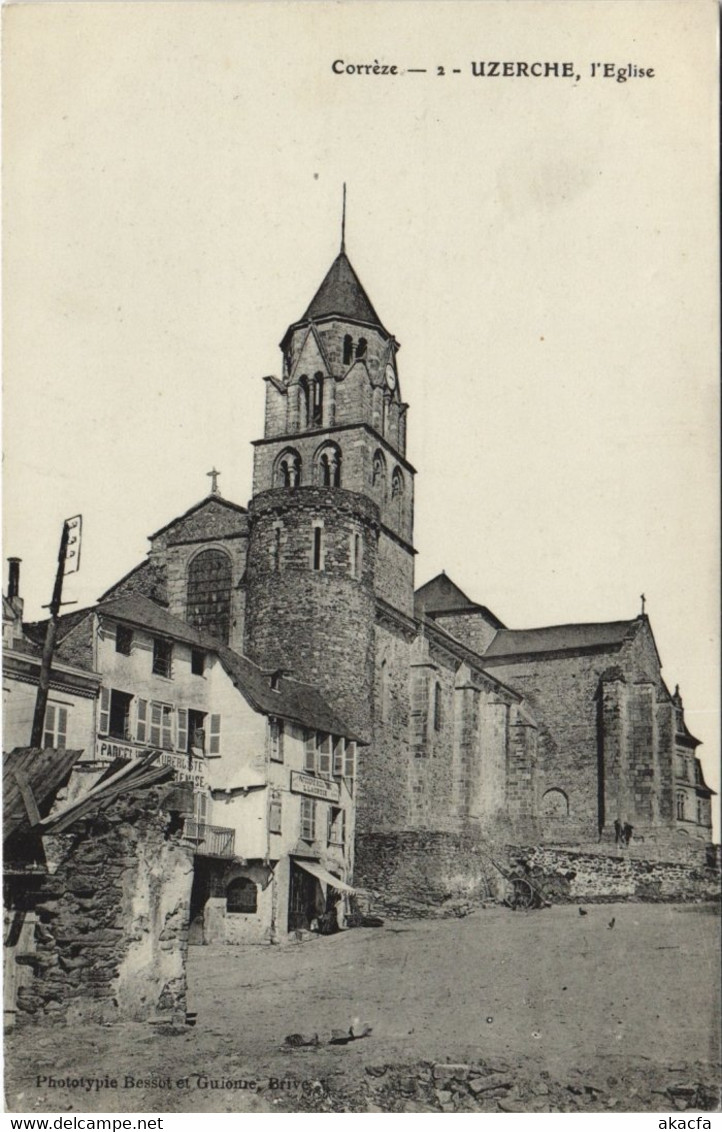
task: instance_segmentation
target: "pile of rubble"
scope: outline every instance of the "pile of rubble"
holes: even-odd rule
[[[636,1111],[644,1112],[717,1111],[720,1104],[719,1089],[712,1074],[697,1072],[680,1079],[659,1081],[658,1070],[651,1076],[640,1068],[618,1077],[612,1076],[596,1079],[580,1071],[572,1071],[566,1080],[555,1080],[543,1069],[535,1074],[496,1060],[471,1064],[444,1063],[405,1065],[366,1065],[362,1082],[331,1082],[326,1090],[318,1090],[298,1098],[294,1111],[349,1112],[448,1113],[508,1112],[513,1113]]]

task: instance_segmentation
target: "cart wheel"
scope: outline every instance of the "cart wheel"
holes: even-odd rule
[[[534,903],[534,891],[529,883],[525,880],[521,878],[514,878],[514,907],[520,909],[528,909],[532,907]]]

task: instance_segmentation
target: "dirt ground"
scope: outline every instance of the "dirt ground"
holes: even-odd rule
[[[191,949],[189,1010],[197,1013],[197,1024],[170,1031],[147,1025],[20,1027],[6,1038],[6,1105],[19,1112],[328,1111],[707,1111],[718,1108],[720,1073],[720,919],[713,905],[626,904],[589,905],[585,916],[573,905],[520,913],[501,908],[482,909],[463,919],[397,922],[279,947],[195,947]],[[329,1044],[332,1031],[348,1031],[355,1019],[372,1027],[371,1034],[345,1044]],[[283,1042],[290,1035],[318,1036],[318,1045],[290,1046]],[[88,1090],[80,1077],[109,1080]]]

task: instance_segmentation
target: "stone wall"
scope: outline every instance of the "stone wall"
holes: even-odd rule
[[[36,908],[35,949],[20,960],[32,966],[36,976],[18,992],[18,1017],[77,1019],[92,1021],[184,1019],[186,1003],[186,957],[193,860],[190,850],[171,832],[175,821],[164,805],[168,785],[127,793],[102,810],[76,823],[69,832],[45,839],[47,856],[56,871],[43,879]]]
[[[409,631],[393,620],[378,615],[374,645],[375,659],[373,696],[373,740],[371,746],[359,748],[356,805],[357,829],[374,830],[406,827],[408,823],[409,799],[409,759],[407,738],[409,721]]]
[[[673,710],[660,676],[659,662],[647,621],[638,618],[622,645],[581,650],[576,653],[487,658],[490,671],[523,695],[538,726],[536,789],[541,834],[546,841],[589,841],[615,821],[630,822],[639,833],[673,827]]]
[[[480,903],[497,899],[504,889],[503,881],[477,840],[470,836],[451,832],[431,831],[407,831],[394,833],[357,833],[354,885],[372,892],[372,908],[392,917],[440,917],[464,914]]]
[[[679,901],[720,899],[720,873],[718,869],[705,866],[702,853],[698,864],[694,865],[678,861],[647,860],[630,856],[621,851],[615,854],[583,853],[537,845],[533,848],[510,850],[510,861],[546,892],[554,903],[573,902],[599,902],[632,899],[652,901]]]
[[[597,851],[582,852],[555,847],[512,848],[471,833],[410,831],[394,833],[365,833],[357,836],[356,849],[355,886],[371,891],[373,909],[392,917],[440,917],[464,914],[483,903],[505,899],[513,890],[494,862],[507,874],[515,873],[526,878],[554,903],[619,901],[628,899],[680,901],[718,899],[720,894],[720,868],[707,865],[703,845],[687,860],[652,860],[610,847]]]

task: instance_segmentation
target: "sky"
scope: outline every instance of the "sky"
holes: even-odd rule
[[[300,318],[339,248],[342,182],[348,183],[347,252],[385,326],[400,340],[400,387],[409,408],[408,456],[416,467],[416,584],[444,569],[466,593],[515,628],[635,617],[643,592],[670,690],[679,682],[709,782],[719,788],[718,336],[716,34],[717,5],[706,0],[550,3],[545,0],[297,3],[17,4],[4,9],[4,553],[22,557],[21,590],[32,618],[50,598],[63,517],[83,513],[82,570],[66,581],[65,598],[86,606],[145,556],[148,535],[207,495],[214,465],[223,496],[245,505],[251,492],[252,441],[263,433],[264,375],[280,372],[279,342],[288,324]],[[474,75],[480,62],[573,62],[572,78]],[[655,71],[623,81],[590,73],[593,62]],[[359,65],[397,66],[397,75],[345,73]]]

